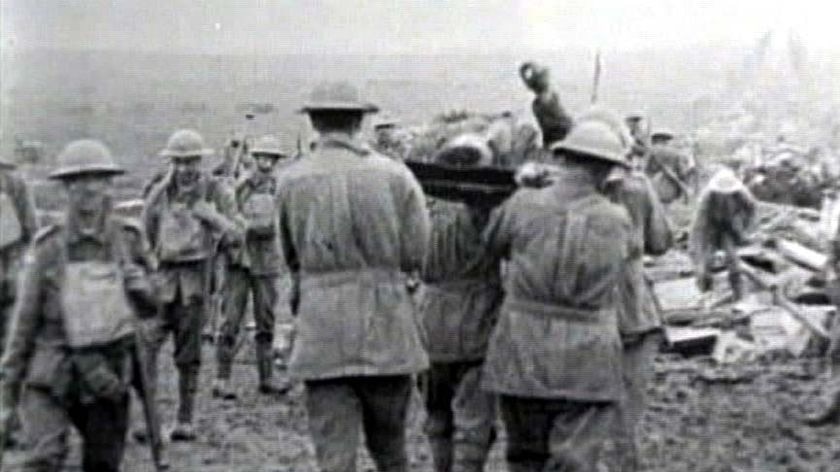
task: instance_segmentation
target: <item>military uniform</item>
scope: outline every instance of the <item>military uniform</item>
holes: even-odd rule
[[[219,181],[204,175],[191,191],[186,192],[180,191],[173,181],[164,181],[150,192],[144,211],[145,228],[159,265],[156,275],[156,283],[160,290],[159,296],[162,306],[160,315],[146,324],[144,334],[152,347],[153,357],[171,332],[174,336],[174,361],[183,379],[180,388],[181,401],[178,412],[178,421],[191,423],[201,357],[201,336],[206,317],[205,311],[208,292],[208,275],[218,240],[226,238],[213,232],[209,227],[189,214],[191,207],[200,199],[210,203],[223,215],[235,221],[236,209],[232,192]],[[156,378],[156,372],[150,372],[152,380]]]
[[[617,403],[623,398],[622,367],[622,349],[617,320],[616,287],[624,272],[626,263],[640,248],[635,246],[630,219],[624,209],[611,203],[598,192],[594,178],[579,167],[562,166],[553,184],[541,189],[521,189],[508,200],[491,219],[484,236],[491,253],[508,259],[504,299],[499,320],[489,342],[483,381],[485,388],[500,395],[500,406],[508,437],[507,459],[511,472],[552,470],[594,471],[600,449],[614,428]],[[606,135],[617,141],[602,125],[591,126],[584,123],[573,128],[567,141],[578,135]]]
[[[623,453],[624,469],[628,471],[636,470],[639,460],[636,439],[636,428],[646,405],[646,389],[653,376],[653,360],[658,349],[662,321],[651,292],[644,279],[642,253],[637,253],[626,266],[626,272],[620,283],[619,327],[624,343],[623,367],[625,391],[626,395],[621,405],[621,434],[618,439],[619,446]],[[640,172],[631,172],[610,186],[610,196],[613,202],[623,206],[630,214],[636,246],[644,248],[646,254],[661,255],[671,247],[673,240],[669,222],[663,206],[659,200],[648,178]]]
[[[37,219],[33,199],[25,182],[17,176],[11,173],[12,166],[0,161],[0,355],[2,355],[9,313],[14,303],[19,266],[21,257],[26,247],[31,241],[37,230]]]
[[[238,209],[249,225],[244,250],[238,251],[228,271],[224,310],[225,318],[221,326],[217,354],[219,379],[229,379],[236,343],[248,300],[249,294],[253,293],[253,308],[256,332],[257,363],[261,386],[267,385],[272,376],[272,344],[274,335],[275,315],[278,292],[278,279],[284,266],[277,228],[277,215],[276,196],[277,175],[254,172],[238,183],[235,192]]]
[[[320,469],[326,472],[355,470],[359,428],[363,427],[369,450],[380,471],[406,471],[408,466],[405,448],[405,421],[412,385],[411,376],[427,368],[428,359],[420,340],[413,301],[406,286],[406,275],[421,268],[430,229],[422,189],[404,165],[366,149],[344,133],[320,136],[312,155],[285,168],[278,183],[282,248],[297,288],[292,295],[297,334],[289,366],[291,376],[305,382],[311,433]]]
[[[654,144],[649,149],[650,154],[644,171],[650,178],[660,200],[666,204],[684,196],[684,189],[676,182],[675,178],[688,188],[695,172],[695,164],[691,156],[672,147],[661,144]],[[667,167],[671,172],[666,172],[662,167]]]
[[[4,409],[17,405],[29,444],[19,468],[25,471],[60,471],[67,453],[69,428],[75,426],[83,441],[82,465],[85,472],[118,471],[122,458],[129,413],[129,388],[135,363],[134,313],[156,303],[147,275],[148,259],[142,233],[136,225],[112,216],[105,210],[104,216],[95,228],[81,228],[71,213],[66,227],[50,226],[38,232],[27,255],[22,273],[19,298],[13,315],[6,352],[2,360]],[[111,157],[104,147],[94,141],[78,141],[69,145],[58,160],[65,165],[51,176],[61,178],[80,173],[116,174],[121,172],[112,162],[94,163],[83,169],[66,165],[75,163],[71,157]]]
[[[463,204],[438,201],[431,211],[432,231],[422,275],[425,285],[420,309],[431,368],[424,376],[427,415],[426,427],[437,472],[482,470],[494,436],[494,427],[497,409],[495,396],[480,389],[481,369],[490,333],[497,319],[502,296],[498,259],[487,257],[480,235],[489,215],[489,209],[470,208]]]

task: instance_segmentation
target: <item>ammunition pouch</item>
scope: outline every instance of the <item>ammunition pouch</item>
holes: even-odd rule
[[[118,402],[122,400],[128,391],[129,380],[131,375],[131,365],[130,358],[127,353],[117,356],[118,366],[116,372],[110,361],[101,353],[73,353],[72,358],[73,364],[79,379],[80,398],[82,403],[93,403],[98,400],[107,400]]]
[[[179,206],[166,208],[162,215],[158,237],[158,257],[161,262],[182,262],[202,260],[208,258],[208,242],[209,232],[191,210],[184,206]]]
[[[260,237],[270,237],[275,235],[276,231],[276,221],[277,209],[274,196],[266,193],[255,193],[248,198],[243,205],[242,211],[249,223],[249,231],[252,235]]]

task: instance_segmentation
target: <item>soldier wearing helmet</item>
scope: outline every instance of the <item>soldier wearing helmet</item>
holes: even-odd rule
[[[256,141],[250,151],[256,168],[236,184],[235,193],[237,208],[245,222],[246,236],[244,249],[235,253],[227,274],[225,300],[223,308],[224,317],[217,346],[217,377],[213,387],[213,396],[234,400],[238,396],[230,384],[231,369],[237,340],[250,293],[253,297],[253,311],[256,324],[256,355],[259,380],[259,392],[265,394],[282,394],[288,390],[288,386],[276,384],[273,380],[273,365],[272,346],[274,334],[278,278],[284,265],[279,241],[276,198],[278,174],[277,163],[289,159],[289,153],[282,149],[279,139],[273,136],[264,136]]]
[[[68,197],[65,224],[44,227],[35,235],[24,264],[18,302],[13,315],[6,352],[2,360],[4,374],[3,397],[8,402],[0,407],[3,416],[18,407],[30,448],[26,450],[19,470],[29,471],[60,471],[67,453],[70,428],[75,427],[82,439],[82,466],[84,471],[119,471],[129,420],[129,393],[134,362],[134,330],[136,314],[145,312],[156,303],[147,272],[150,264],[143,235],[137,224],[116,217],[112,211],[112,177],[124,173],[103,144],[92,139],[71,142],[58,157],[58,166],[49,176],[61,183]]]
[[[650,178],[662,202],[668,204],[680,198],[688,198],[687,192],[693,188],[696,177],[696,165],[692,156],[670,145],[675,135],[672,131],[665,129],[658,129],[651,134],[651,143],[647,160],[645,164],[645,172]]]
[[[296,335],[289,366],[291,377],[304,382],[310,430],[320,470],[355,471],[360,428],[364,430],[367,445],[379,471],[408,471],[405,439],[407,411],[413,385],[412,376],[428,368],[428,361],[415,320],[415,309],[407,283],[408,275],[420,269],[426,251],[429,227],[425,198],[418,182],[404,165],[375,152],[360,142],[360,133],[365,115],[377,111],[377,106],[362,101],[356,88],[344,82],[320,84],[313,92],[310,101],[303,108],[318,135],[311,154],[285,168],[278,182],[281,243],[295,286],[292,297],[292,311],[296,318]]]
[[[239,218],[233,192],[220,181],[208,175],[202,168],[202,157],[213,153],[204,144],[202,136],[195,131],[186,129],[174,132],[160,155],[169,160],[170,170],[166,177],[151,190],[145,201],[143,219],[148,238],[160,266],[156,275],[160,288],[161,308],[158,315],[145,326],[144,335],[151,348],[148,376],[154,385],[157,374],[157,351],[171,332],[174,340],[174,359],[178,372],[179,403],[176,424],[170,434],[172,440],[190,441],[195,439],[193,416],[201,356],[201,338],[206,316],[205,309],[210,290],[209,283],[214,257],[219,249],[241,244],[243,225]]]
[[[497,318],[502,298],[500,267],[498,259],[485,257],[480,234],[488,220],[492,207],[480,203],[468,204],[438,200],[430,211],[432,228],[421,278],[425,284],[420,305],[421,319],[427,338],[427,348],[431,365],[423,377],[427,415],[425,430],[428,435],[436,472],[482,471],[495,434],[494,430],[497,413],[495,396],[480,389],[481,369],[489,336]],[[493,164],[492,151],[483,137],[465,133],[453,139],[433,158],[437,163],[460,168],[477,168]]]
[[[595,470],[600,449],[614,429],[619,402],[623,395],[622,348],[618,327],[615,289],[626,269],[626,261],[639,250],[634,240],[632,225],[626,210],[614,204],[601,192],[606,179],[618,167],[627,167],[625,141],[615,128],[599,120],[581,120],[574,125],[568,135],[550,148],[560,165],[553,183],[543,188],[522,188],[492,214],[483,236],[490,255],[507,259],[506,291],[498,322],[490,339],[483,371],[482,386],[500,396],[500,407],[508,438],[507,459],[511,470]]]
[[[653,363],[661,338],[662,319],[645,278],[642,254],[661,255],[673,245],[673,236],[666,212],[647,176],[637,168],[612,173],[608,178],[605,187],[605,192],[613,202],[622,206],[628,211],[632,224],[632,235],[636,246],[644,249],[634,253],[627,262],[625,272],[619,283],[619,329],[624,349],[622,360],[624,379],[625,395],[620,405],[619,425],[616,447],[621,463],[621,470],[629,472],[638,470],[639,462],[637,427],[646,406],[646,392],[653,373]],[[636,143],[632,130],[627,129],[620,119],[605,110],[592,109],[578,118],[579,122],[598,120],[608,124],[623,136],[629,151],[628,164],[637,156],[634,147]]]

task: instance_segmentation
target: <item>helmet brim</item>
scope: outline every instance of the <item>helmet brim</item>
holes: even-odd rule
[[[298,113],[309,113],[315,111],[357,111],[365,113],[377,113],[379,110],[379,106],[369,103],[344,102],[337,101],[333,102],[312,102],[306,104],[298,110]]]
[[[550,150],[555,154],[560,153],[569,153],[618,165],[626,168],[630,168],[630,164],[624,156],[614,155],[608,155],[604,153],[596,152],[591,149],[562,142],[558,142],[551,146]]]
[[[61,180],[82,175],[99,175],[105,177],[125,174],[125,170],[116,166],[81,166],[77,167],[73,167],[60,169],[54,171],[49,174],[49,179],[57,180]]]
[[[162,150],[159,154],[160,157],[177,159],[180,158],[184,159],[191,158],[199,158],[215,154],[215,150],[209,148],[206,148],[195,151],[186,152],[174,151],[167,149]]]

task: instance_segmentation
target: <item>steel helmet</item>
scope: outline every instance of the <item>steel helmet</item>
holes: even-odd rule
[[[626,157],[628,148],[622,135],[610,124],[599,119],[590,119],[581,121],[574,125],[565,139],[552,145],[550,149],[553,153],[567,152],[617,164],[629,168],[629,163]]]
[[[667,140],[670,140],[674,138],[674,133],[670,130],[663,128],[655,131],[651,133],[651,139],[655,139],[659,138]]]
[[[740,180],[730,168],[722,168],[715,173],[707,185],[708,191],[723,194],[731,194],[742,190],[746,190],[744,183]]]
[[[375,130],[387,128],[394,128],[400,124],[399,120],[389,115],[385,115],[380,117],[379,119],[374,122],[373,127]]]
[[[278,158],[288,156],[288,153],[282,149],[280,140],[274,136],[270,135],[266,135],[258,139],[250,149],[250,153],[253,155],[259,154],[272,156]]]
[[[165,148],[160,152],[160,156],[171,158],[183,158],[200,157],[214,154],[213,149],[205,147],[204,139],[197,131],[189,129],[182,129],[173,133],[168,140]]]
[[[346,82],[324,82],[315,87],[310,96],[309,100],[299,111],[303,113],[308,113],[314,111],[358,111],[366,113],[374,113],[378,111],[379,107],[373,104],[361,101],[359,90],[351,84]]]
[[[116,164],[109,149],[101,141],[88,139],[74,141],[68,144],[59,155],[57,159],[58,167],[48,177],[52,179],[63,179],[85,174],[117,175],[126,172]]]
[[[463,167],[477,167],[491,165],[493,160],[493,153],[486,138],[472,133],[468,133],[459,135],[450,140],[434,157],[434,163]]]

